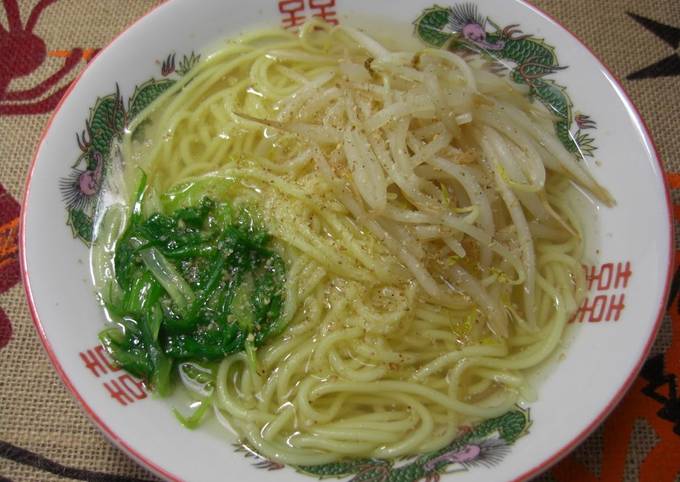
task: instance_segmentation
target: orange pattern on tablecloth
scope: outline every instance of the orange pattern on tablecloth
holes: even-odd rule
[[[680,173],[678,173],[668,172],[667,174],[666,172],[666,177],[668,184],[672,189],[676,189],[680,188]]]
[[[84,49],[71,49],[67,50],[65,49],[53,50],[48,52],[48,56],[58,58],[68,58],[72,56],[76,50],[81,52],[82,59],[86,62],[88,62],[102,49],[94,48],[86,48]]]

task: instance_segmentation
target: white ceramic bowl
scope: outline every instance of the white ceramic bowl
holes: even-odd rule
[[[134,459],[166,479],[199,481],[252,480],[301,481],[307,477],[290,468],[258,470],[255,459],[235,450],[230,435],[208,427],[190,433],[173,418],[168,402],[152,398],[136,380],[109,365],[96,339],[105,319],[91,289],[87,247],[79,237],[88,238],[88,222],[98,178],[97,166],[104,162],[107,143],[141,101],[139,86],[145,95],[160,89],[192,65],[191,52],[203,53],[220,41],[255,26],[294,23],[318,13],[332,20],[357,24],[369,31],[395,24],[394,35],[413,35],[413,23],[434,0],[282,0],[276,1],[170,0],[133,25],[97,56],[65,95],[46,128],[31,167],[24,203],[20,243],[24,285],[38,332],[61,379],[104,433]],[[672,239],[669,204],[658,157],[637,111],[612,75],[576,38],[543,13],[519,0],[476,0],[480,19],[465,32],[467,41],[491,44],[512,70],[537,57],[514,55],[493,33],[513,24],[539,46],[554,46],[559,65],[569,67],[546,76],[566,88],[574,107],[565,118],[572,132],[581,135],[582,146],[596,145],[595,157],[585,159],[597,179],[611,191],[619,204],[612,209],[598,207],[596,220],[587,235],[591,291],[585,309],[577,316],[566,356],[552,367],[550,376],[539,387],[539,400],[523,412],[527,417],[511,438],[504,430],[478,433],[473,444],[494,439],[510,446],[499,463],[483,464],[481,460],[451,457],[444,480],[522,480],[543,471],[583,440],[619,401],[637,373],[654,338],[662,314],[670,275]],[[428,476],[416,458],[377,472],[371,480],[411,482],[408,471]],[[63,194],[80,196],[67,214]],[[345,480],[361,470],[367,477],[370,464],[346,475]],[[505,31],[517,39],[519,32]],[[478,25],[487,14],[489,22]],[[597,129],[587,122],[597,120]],[[576,117],[582,111],[590,117]]]

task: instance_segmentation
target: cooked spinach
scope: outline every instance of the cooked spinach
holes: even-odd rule
[[[172,366],[179,361],[216,361],[227,355],[244,350],[251,354],[268,339],[281,332],[285,326],[282,316],[284,301],[285,266],[281,256],[271,247],[271,237],[247,208],[235,209],[227,202],[215,200],[207,195],[200,197],[201,186],[190,186],[178,195],[172,196],[160,211],[144,217],[145,197],[149,188],[144,175],[138,189],[127,229],[117,242],[114,255],[115,281],[120,287],[115,298],[104,296],[105,305],[118,326],[105,329],[99,337],[115,361],[130,373],[147,381],[155,391],[163,395],[170,391]]]

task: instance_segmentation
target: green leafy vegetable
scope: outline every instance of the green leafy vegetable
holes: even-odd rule
[[[155,202],[165,210],[145,216],[145,199],[149,194],[146,176],[142,176],[131,211],[130,224],[116,244],[114,260],[116,289],[103,294],[105,305],[119,326],[105,329],[99,337],[116,362],[130,373],[144,379],[162,396],[170,392],[172,366],[181,361],[205,362],[219,360],[229,354],[246,350],[249,358],[253,361],[255,349],[284,329],[283,312],[285,269],[283,260],[270,246],[271,238],[246,208],[236,212],[220,195],[213,181],[191,184]]]
[[[201,423],[211,405],[211,399],[206,399],[198,402],[198,406],[192,414],[188,417],[181,414],[177,409],[173,409],[173,413],[180,423],[186,428],[193,430],[198,427]]]

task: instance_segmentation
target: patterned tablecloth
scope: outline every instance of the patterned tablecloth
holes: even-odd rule
[[[110,42],[113,37],[155,5],[158,0],[2,0],[0,7],[0,481],[52,481],[61,480],[118,481],[157,480],[108,443],[82,412],[57,377],[35,333],[20,283],[17,243],[20,202],[29,163],[43,127],[68,85],[98,50]],[[648,123],[666,167],[673,192],[675,216],[680,214],[680,0],[535,0],[536,4],[554,16],[590,46],[621,80]],[[677,389],[680,370],[680,271],[676,271],[667,315],[648,361],[625,399],[600,428],[572,454],[539,479],[549,481],[634,481],[661,482],[680,481],[680,396]],[[288,6],[292,0],[260,0],[266,2]],[[294,0],[295,4],[313,4],[316,0]],[[324,4],[331,5],[340,0],[327,0]]]

